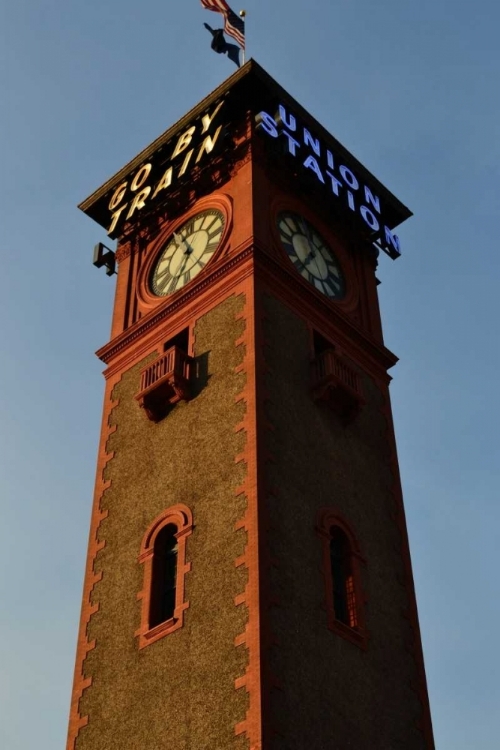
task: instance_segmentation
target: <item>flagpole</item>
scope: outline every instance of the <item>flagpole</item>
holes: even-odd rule
[[[246,48],[246,11],[242,9],[239,13],[239,15],[243,20],[245,24],[245,46]],[[244,47],[242,50],[242,65],[246,64],[245,63],[245,49]]]

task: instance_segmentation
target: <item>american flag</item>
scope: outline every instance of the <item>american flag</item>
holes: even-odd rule
[[[224,30],[227,35],[233,37],[244,50],[245,48],[245,25],[244,20],[235,13],[224,0],[201,0],[202,5],[206,9],[223,14],[225,22],[224,26]]]

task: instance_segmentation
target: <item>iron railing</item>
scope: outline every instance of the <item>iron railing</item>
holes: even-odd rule
[[[141,374],[141,384],[140,388],[141,392],[148,390],[161,380],[173,377],[175,380],[180,379],[184,381],[189,381],[191,358],[182,350],[175,346],[167,350],[167,351],[150,365],[143,370]]]
[[[334,380],[340,385],[345,387],[358,396],[362,396],[362,390],[360,378],[356,371],[331,349],[323,352],[317,356],[313,363],[313,387],[319,386],[326,381]]]

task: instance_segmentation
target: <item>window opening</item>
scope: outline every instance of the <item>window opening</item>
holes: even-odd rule
[[[165,352],[172,347],[176,346],[187,354],[189,346],[189,328],[185,328],[173,337],[167,341],[164,345],[164,350]]]
[[[177,560],[178,552],[178,546],[176,537],[177,527],[170,523],[162,529],[158,535],[154,546],[152,590],[149,624],[152,628],[170,619],[174,616],[176,597]]]
[[[338,527],[332,527],[330,541],[330,560],[332,577],[334,614],[336,619],[352,628],[356,628],[358,624],[357,619],[353,572],[352,568],[350,544],[344,532]]]
[[[317,357],[326,351],[336,349],[333,343],[329,341],[316,331],[313,331],[313,343],[314,353],[315,357]]]

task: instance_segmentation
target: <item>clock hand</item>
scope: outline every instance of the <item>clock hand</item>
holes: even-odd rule
[[[176,278],[180,278],[184,270],[190,254],[190,250],[189,252],[185,252],[185,254],[179,270],[178,271],[175,276]]]
[[[178,282],[184,271],[185,267],[190,255],[190,253],[185,252],[181,263],[179,268],[175,273],[171,275],[171,278],[167,290],[168,293],[171,293],[175,291]]]
[[[184,253],[190,253],[192,250],[183,236],[179,234],[174,232],[174,238],[178,248],[183,244],[185,248]]]
[[[308,254],[303,261],[306,266],[316,255],[316,249],[314,245],[309,227],[306,221],[302,219],[301,224],[308,243],[310,249]]]

